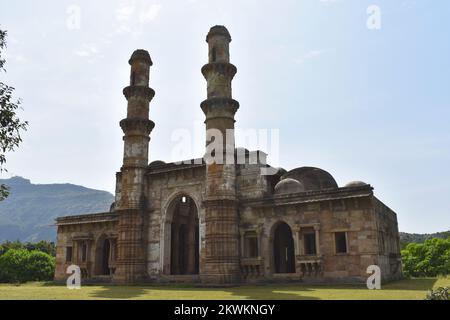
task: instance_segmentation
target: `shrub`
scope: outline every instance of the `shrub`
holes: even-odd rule
[[[34,250],[36,251],[31,251],[27,259],[26,263],[27,275],[26,279],[29,281],[45,281],[50,280],[53,278],[55,267],[55,258],[46,253],[40,251]]]
[[[6,253],[0,256],[0,282],[22,282],[26,277],[27,273],[26,266],[26,262],[28,257],[30,253],[24,249],[9,249]]]
[[[10,249],[0,257],[0,282],[15,282],[38,281],[42,281],[51,280],[53,276],[55,265],[55,259],[51,256],[45,253],[37,251],[29,251],[25,249]]]
[[[450,288],[448,287],[440,287],[434,290],[430,290],[427,294],[426,300],[450,300],[450,294],[449,292]]]

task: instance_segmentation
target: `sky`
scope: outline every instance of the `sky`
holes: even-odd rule
[[[375,188],[375,195],[397,213],[400,231],[423,233],[450,230],[450,41],[450,2],[422,0],[296,0],[288,1],[246,0],[234,1],[190,0],[177,1],[161,0],[34,1],[30,0],[12,1],[0,0],[0,28],[8,30],[7,73],[0,73],[0,80],[16,88],[15,94],[22,99],[21,119],[29,121],[29,129],[23,136],[23,142],[16,152],[7,154],[7,172],[0,177],[23,176],[35,183],[72,183],[114,192],[115,174],[121,167],[123,148],[122,133],[118,122],[126,116],[126,101],[121,92],[130,79],[128,60],[134,50],[140,48],[149,50],[153,61],[150,85],[157,93],[150,106],[150,118],[157,124],[151,135],[149,159],[173,161],[174,133],[184,129],[192,133],[186,158],[202,156],[204,143],[204,115],[199,105],[206,97],[206,83],[199,69],[207,62],[206,34],[212,25],[225,25],[231,34],[231,61],[239,70],[233,82],[233,97],[241,103],[236,116],[236,128],[279,130],[280,142],[276,164],[288,170],[309,165],[331,172],[340,186],[357,179],[369,183]],[[239,146],[248,146],[238,135]],[[271,152],[270,147],[260,146],[263,151]],[[376,12],[367,9],[375,4]]]

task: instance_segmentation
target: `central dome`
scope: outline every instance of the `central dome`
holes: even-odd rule
[[[290,178],[300,181],[303,185],[306,191],[317,191],[329,189],[337,189],[338,185],[332,175],[326,171],[319,168],[309,167],[300,167],[292,170],[283,175],[283,179]]]

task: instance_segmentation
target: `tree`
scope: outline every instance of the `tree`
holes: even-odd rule
[[[12,242],[7,240],[8,241],[6,241],[0,245],[0,256],[4,254],[9,250],[12,249],[17,249],[15,250],[21,249],[25,249],[23,244],[18,240]]]
[[[23,243],[18,240],[12,242],[7,240],[0,245],[0,256],[6,253],[8,250],[13,249],[17,250],[21,249],[25,249],[29,251],[39,251],[50,255],[50,256],[56,257],[56,247],[54,242],[50,242],[48,241],[42,240],[38,242],[29,242]]]
[[[0,81],[0,173],[7,170],[4,167],[6,160],[6,153],[14,151],[22,141],[21,132],[26,130],[28,125],[28,121],[21,121],[16,112],[20,108],[21,100],[13,98],[14,88]],[[6,40],[7,32],[0,29],[0,72],[7,70],[4,67],[6,61],[2,55],[4,50],[6,49]],[[0,184],[0,201],[4,200],[9,195],[9,191],[6,185]]]
[[[24,245],[27,250],[31,251],[35,250],[43,252],[48,254],[52,256],[56,256],[56,250],[55,243],[53,242],[49,242],[42,240],[36,243],[28,242]]]
[[[403,269],[406,276],[411,277],[433,277],[441,275],[446,275],[450,274],[450,238],[446,239],[433,238],[426,240],[423,244],[411,243],[407,245],[406,249],[402,250]]]

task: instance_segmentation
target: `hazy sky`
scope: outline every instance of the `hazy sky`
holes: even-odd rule
[[[7,74],[0,74],[1,79],[17,88],[16,95],[23,99],[22,117],[31,123],[19,151],[8,155],[8,175],[26,176],[34,183],[68,182],[114,192],[115,173],[121,166],[123,142],[119,121],[126,115],[126,101],[121,92],[129,80],[128,58],[136,48],[149,50],[154,63],[150,81],[157,94],[150,106],[150,117],[156,124],[150,143],[150,160],[171,160],[173,145],[170,134],[180,128],[199,131],[201,136],[192,142],[192,157],[202,155],[204,116],[198,104],[206,98],[206,84],[199,70],[207,61],[206,35],[211,25],[220,24],[226,25],[232,35],[231,60],[239,68],[233,84],[233,96],[242,105],[236,116],[238,128],[280,129],[280,165],[288,170],[300,166],[316,166],[329,171],[341,186],[352,180],[361,180],[372,184],[378,197],[398,213],[400,231],[417,232],[434,232],[450,228],[450,29],[450,1],[394,0],[213,1],[209,0],[161,1],[31,1],[0,1],[0,28],[8,30]],[[375,3],[381,10],[381,30],[368,30],[366,9]],[[78,29],[76,15],[79,9],[80,17]]]

